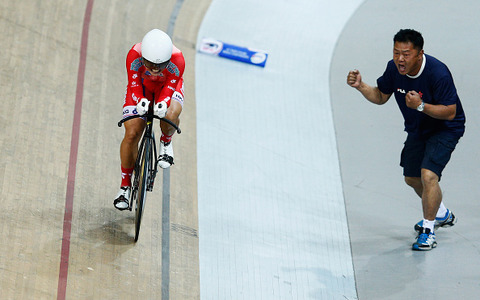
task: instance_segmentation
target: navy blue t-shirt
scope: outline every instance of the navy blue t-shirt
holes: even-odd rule
[[[419,76],[415,78],[411,78],[405,75],[401,75],[392,60],[388,62],[387,67],[383,75],[377,79],[377,85],[380,91],[385,94],[395,94],[395,98],[398,105],[404,118],[405,131],[412,135],[420,137],[427,137],[434,133],[441,131],[447,131],[457,136],[463,136],[465,129],[465,115],[453,81],[453,77],[445,64],[433,57],[425,54],[424,58],[426,61],[424,69]],[[405,100],[405,94],[412,90],[418,92],[425,103],[434,104],[449,105],[456,104],[456,116],[452,121],[435,119],[426,114],[407,107]]]

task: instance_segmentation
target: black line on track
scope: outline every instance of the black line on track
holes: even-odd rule
[[[163,170],[162,204],[162,300],[169,300],[170,275],[170,168],[168,168]],[[177,17],[183,4],[184,0],[177,0],[176,2],[168,23],[167,34],[173,39],[173,33]]]

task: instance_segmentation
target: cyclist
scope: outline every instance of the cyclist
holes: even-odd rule
[[[168,119],[178,125],[184,102],[184,86],[183,77],[185,62],[182,52],[174,46],[169,36],[164,32],[158,29],[153,29],[144,36],[142,42],[134,45],[127,54],[126,65],[128,80],[123,108],[123,118],[138,114],[143,116],[148,110],[153,104],[154,113],[159,117]],[[145,127],[145,120],[141,117],[124,122],[125,134],[120,146],[121,169],[122,177],[120,189],[114,201],[114,206],[120,210],[128,209],[131,187],[131,178],[138,150],[138,144]],[[175,128],[161,121],[161,130],[159,164],[160,168],[167,168],[172,165],[174,156],[173,152],[172,139]]]

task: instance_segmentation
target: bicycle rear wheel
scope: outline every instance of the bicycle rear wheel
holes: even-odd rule
[[[141,153],[142,160],[140,165],[138,181],[138,189],[136,194],[135,217],[135,243],[138,239],[141,225],[141,220],[143,215],[146,198],[148,183],[148,179],[151,160],[151,143],[147,139],[143,149],[143,153]]]

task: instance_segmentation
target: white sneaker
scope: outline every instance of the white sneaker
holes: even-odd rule
[[[132,189],[128,186],[123,186],[125,187],[120,187],[120,189],[114,201],[114,207],[120,210],[125,210],[129,208],[129,202],[131,190]]]
[[[457,220],[453,212],[448,209],[447,210],[447,211],[444,218],[435,218],[434,230],[436,230],[441,227],[445,227],[445,228],[449,227],[454,226],[457,221]],[[416,224],[414,226],[414,230],[418,232],[420,234],[423,227],[423,220],[421,220]]]
[[[169,167],[174,164],[173,159],[174,161],[174,156],[172,142],[166,143],[162,141],[160,141],[160,154],[158,159],[158,163],[160,167],[164,169]]]
[[[421,227],[421,233],[418,235],[417,240],[412,246],[413,251],[414,250],[425,251],[431,250],[437,246],[437,244],[434,232],[431,232],[430,228],[425,228]]]

